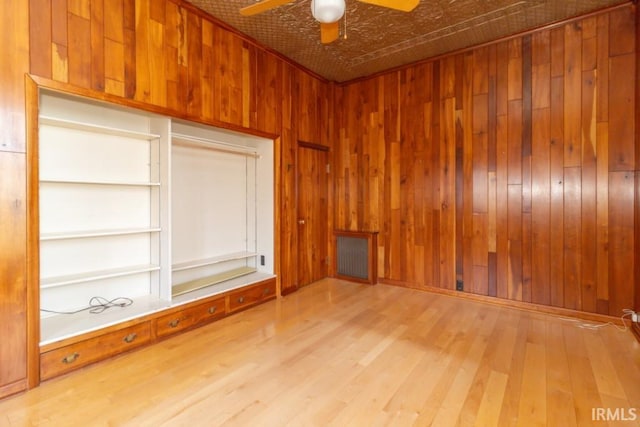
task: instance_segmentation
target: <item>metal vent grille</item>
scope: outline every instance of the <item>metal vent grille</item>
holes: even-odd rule
[[[337,236],[337,271],[338,275],[357,278],[366,280],[369,279],[368,274],[369,269],[368,244],[368,239],[364,237]]]

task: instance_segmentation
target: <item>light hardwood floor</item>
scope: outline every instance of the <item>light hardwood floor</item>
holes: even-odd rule
[[[160,343],[47,382],[28,392],[0,402],[0,426],[87,426],[100,425],[127,426],[328,426],[429,426],[608,425],[592,421],[595,408],[609,409],[612,416],[640,419],[640,345],[629,332],[621,332],[612,325],[594,330],[582,327],[583,322],[385,285],[370,286],[326,279],[287,296]],[[640,426],[640,420],[614,422],[609,425]]]

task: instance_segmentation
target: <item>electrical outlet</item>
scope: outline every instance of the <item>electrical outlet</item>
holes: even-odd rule
[[[637,323],[639,323],[640,321],[640,313],[636,312],[633,312],[631,316],[631,318],[632,322]]]

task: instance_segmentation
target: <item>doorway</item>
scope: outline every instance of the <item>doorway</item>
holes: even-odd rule
[[[299,287],[307,285],[328,276],[328,191],[329,173],[328,166],[329,148],[321,145],[299,142],[297,152],[298,161],[297,178],[298,263],[297,276],[297,282]]]

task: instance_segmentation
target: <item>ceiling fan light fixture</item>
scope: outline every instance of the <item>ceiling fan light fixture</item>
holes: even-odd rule
[[[311,0],[311,9],[313,17],[319,22],[324,23],[333,23],[338,21],[344,15],[345,9],[345,0]]]

